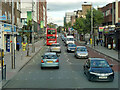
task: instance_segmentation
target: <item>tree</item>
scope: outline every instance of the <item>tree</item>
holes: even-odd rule
[[[75,24],[74,22],[73,28],[79,32],[81,35],[83,33],[85,26],[85,19],[83,18],[77,18]]]
[[[104,19],[104,17],[101,11],[94,9],[93,10],[93,27],[95,27],[101,25]],[[87,30],[87,32],[90,32],[91,28],[91,10],[89,10],[88,12],[87,10],[86,19],[86,23],[85,26],[86,24],[85,30]]]
[[[68,28],[72,27],[71,26],[71,22],[67,23],[65,23],[64,25],[64,29],[65,27],[67,32],[68,32]]]

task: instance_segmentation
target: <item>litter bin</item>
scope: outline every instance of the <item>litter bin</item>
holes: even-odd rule
[[[111,49],[111,44],[108,44],[108,49]]]

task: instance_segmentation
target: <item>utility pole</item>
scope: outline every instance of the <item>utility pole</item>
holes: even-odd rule
[[[33,2],[34,4],[33,0],[32,1],[32,53],[36,52],[35,51],[34,40],[34,28],[33,23],[34,25],[33,20],[33,16],[34,18],[33,11],[34,13],[33,8],[33,4],[34,6]]]
[[[92,40],[91,47],[93,47],[93,13],[92,2],[91,5],[91,38]]]
[[[11,57],[12,65],[12,69],[15,69],[15,50],[14,37],[14,0],[12,0],[12,38],[11,51]]]

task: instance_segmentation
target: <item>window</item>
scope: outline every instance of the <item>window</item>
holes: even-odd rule
[[[55,39],[55,36],[48,36],[47,39]]]
[[[55,30],[48,30],[48,34],[55,34]]]

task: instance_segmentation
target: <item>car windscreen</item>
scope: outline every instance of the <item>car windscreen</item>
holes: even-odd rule
[[[77,51],[86,52],[88,50],[85,48],[77,48]]]
[[[67,41],[73,41],[75,39],[71,38],[67,38]]]
[[[51,34],[55,34],[55,30],[48,30],[48,32],[46,33]]]
[[[68,44],[68,47],[76,47],[76,45],[74,44]]]
[[[56,59],[58,57],[55,55],[44,55],[43,59]]]
[[[47,39],[55,39],[57,37],[53,36],[48,36]]]
[[[106,60],[91,60],[91,67],[99,68],[100,67],[109,67],[109,65]]]

